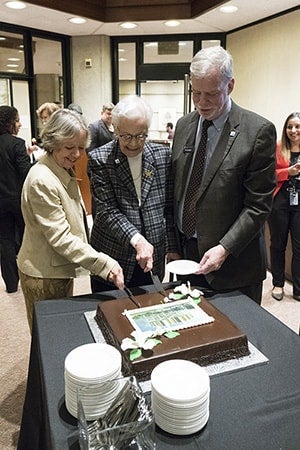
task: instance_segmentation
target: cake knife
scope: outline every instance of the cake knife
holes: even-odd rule
[[[164,297],[168,297],[168,293],[165,290],[160,280],[156,274],[155,276],[151,270],[150,273],[154,285],[158,293],[159,293]]]
[[[141,304],[138,301],[134,296],[131,290],[126,286],[124,286],[124,291],[127,295],[130,300],[139,308],[141,308]]]

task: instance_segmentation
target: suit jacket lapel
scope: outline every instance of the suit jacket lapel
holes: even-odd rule
[[[116,174],[120,181],[122,185],[126,187],[132,196],[136,196],[135,186],[134,185],[130,169],[127,158],[121,151],[119,145],[118,141],[117,140],[115,146],[116,144],[114,159],[114,164],[116,168]]]
[[[147,197],[154,179],[156,170],[155,165],[155,160],[151,149],[149,144],[145,143],[142,158],[141,191],[141,203],[143,204]],[[116,147],[114,163],[117,167],[116,171],[117,175],[121,182],[128,190],[131,196],[134,196],[137,200],[137,196],[135,188],[127,158],[121,151],[117,142]]]
[[[199,192],[198,199],[207,188],[218,170],[220,166],[230,150],[235,140],[239,133],[238,127],[239,121],[235,113],[235,108],[233,107],[232,113],[230,112],[229,116],[225,124],[219,140],[213,153],[212,157],[206,170],[204,174],[202,183]]]
[[[196,111],[193,117],[187,128],[186,138],[186,142],[183,146],[180,162],[179,163],[181,167],[183,167],[182,179],[182,183],[180,183],[181,191],[178,197],[182,198],[188,176],[189,171],[192,164],[194,152],[195,152],[195,141],[197,130],[198,123],[199,119],[199,115]]]
[[[100,132],[100,136],[104,134],[107,138],[111,138],[111,134],[109,130],[103,121],[101,119],[100,124],[100,128],[101,128]]]
[[[142,176],[141,191],[142,189],[141,196],[141,205],[145,202],[149,192],[155,176],[156,169],[155,164],[155,160],[151,149],[148,143],[146,142],[144,147],[142,159]]]

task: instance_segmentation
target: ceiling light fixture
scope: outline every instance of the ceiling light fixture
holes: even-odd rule
[[[68,21],[74,24],[82,24],[87,22],[88,21],[84,18],[80,17],[73,17],[67,20],[70,20]]]
[[[164,24],[169,27],[176,27],[180,25],[180,22],[176,20],[168,20],[170,21],[166,21]]]
[[[132,29],[137,27],[137,24],[136,24],[132,22],[123,22],[125,23],[121,23],[120,26],[125,29]]]
[[[27,5],[23,2],[19,1],[8,1],[10,2],[6,2],[5,5],[6,6],[9,8],[19,10],[26,8]]]
[[[221,7],[220,6],[220,11],[223,13],[233,13],[237,11],[238,9],[239,8],[233,5],[226,5]]]
[[[13,57],[9,57],[8,60],[9,61],[15,62],[20,61],[20,58]]]

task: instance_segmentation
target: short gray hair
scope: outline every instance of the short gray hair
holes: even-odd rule
[[[59,109],[52,114],[49,120],[42,131],[41,136],[42,141],[44,150],[50,153],[59,148],[63,145],[63,143],[79,135],[82,130],[86,133],[86,148],[89,144],[89,135],[88,128],[82,116],[74,111],[67,109]]]
[[[103,113],[107,110],[111,111],[114,107],[115,105],[112,103],[107,103],[103,105],[102,108],[101,112]]]
[[[193,58],[190,66],[190,70],[191,76],[198,78],[202,78],[206,76],[210,71],[215,70],[219,71],[223,79],[227,81],[233,78],[233,62],[232,57],[229,52],[220,46],[213,46],[200,50]]]
[[[119,102],[115,107],[112,112],[112,121],[115,127],[119,127],[120,118],[138,119],[142,119],[146,124],[148,129],[150,127],[153,115],[153,111],[149,104],[142,98],[136,95],[132,95],[126,97]]]

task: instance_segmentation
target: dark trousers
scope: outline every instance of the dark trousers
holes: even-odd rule
[[[16,259],[23,237],[24,227],[24,221],[21,212],[14,211],[12,207],[12,211],[0,211],[0,249],[1,271],[2,277],[6,286],[7,292],[15,292],[18,287],[19,277]]]
[[[247,286],[242,286],[228,289],[218,290],[213,289],[209,284],[206,279],[204,275],[191,275],[183,276],[177,276],[177,280],[182,280],[183,282],[190,281],[191,285],[199,287],[204,289],[208,289],[215,292],[215,294],[220,293],[225,293],[234,290],[238,290],[249,297],[257,303],[261,305],[263,282]],[[197,245],[197,240],[194,238],[188,240],[182,237],[182,242],[183,254],[184,258],[192,260],[200,263],[200,258]],[[210,295],[213,295],[213,292],[210,292]]]
[[[291,237],[292,253],[291,271],[292,275],[293,291],[293,295],[300,295],[300,213],[299,208],[288,207],[290,208],[273,209],[269,217],[268,222],[270,230],[271,243],[270,246],[270,254],[271,270],[274,286],[283,287],[285,280],[285,255],[289,232]]]
[[[127,287],[135,287],[153,284],[150,273],[146,273],[142,270],[138,264],[136,264],[133,274],[129,282],[125,283]],[[91,289],[93,293],[116,289],[116,286],[112,283],[108,282],[97,276],[91,276]]]

